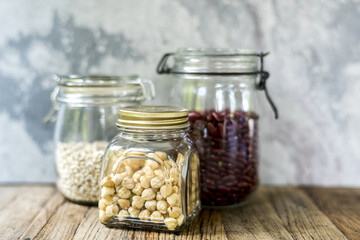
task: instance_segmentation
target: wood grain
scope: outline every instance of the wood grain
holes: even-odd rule
[[[268,199],[266,199],[264,193],[268,191],[261,187],[258,192],[251,198],[247,204],[239,208],[226,210],[221,212],[227,235],[231,239],[292,239],[291,235],[284,226],[280,218]]]
[[[0,209],[0,231],[2,239],[10,239],[19,238],[29,225],[38,212],[43,208],[44,204],[52,194],[56,191],[53,187],[49,186],[31,186],[27,187],[12,187],[16,190],[16,195],[12,196],[7,190],[1,189],[0,199],[4,198],[2,197],[8,198]]]
[[[360,238],[360,189],[351,189],[337,188],[333,189],[316,187],[318,188],[303,187],[304,190],[323,213],[339,228],[345,236],[349,239],[359,240]]]
[[[204,209],[186,229],[179,234],[162,233],[127,229],[108,229],[98,221],[98,209],[94,207],[81,206],[67,201],[53,186],[0,186],[0,239],[88,239],[179,239],[183,240],[214,239],[224,240],[229,239],[360,239],[360,189],[326,188],[261,187],[245,205],[236,208],[220,210],[210,209]]]
[[[31,222],[23,234],[21,235],[20,239],[31,239],[35,237],[45,225],[48,221],[49,219],[55,212],[60,205],[64,203],[65,199],[64,198],[59,192],[55,191],[54,192],[54,193],[49,199],[44,206],[38,213],[36,216]]]
[[[75,233],[80,222],[84,217],[86,213],[89,209],[89,207],[77,205],[73,203],[69,202],[65,202],[64,204],[60,206],[57,210],[49,219],[47,223],[33,239],[72,239]]]
[[[299,189],[288,187],[284,187],[282,188],[266,188],[264,193],[273,206],[274,208],[288,232],[290,232],[293,239],[347,239],[340,231],[317,207],[305,193]]]

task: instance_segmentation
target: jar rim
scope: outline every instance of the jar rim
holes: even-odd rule
[[[54,74],[53,78],[57,83],[59,86],[68,87],[112,87],[122,85],[124,82],[129,81],[135,81],[140,79],[138,75],[123,75],[125,76],[117,75],[77,75],[73,74],[67,75],[62,75]]]
[[[158,68],[159,73],[189,74],[215,74],[219,75],[240,74],[257,74],[259,70],[259,59],[264,55],[251,49],[233,48],[180,48],[174,53],[166,54],[160,62]],[[167,66],[166,62],[171,55],[173,55],[173,62],[172,67]]]
[[[243,48],[245,49],[239,48],[194,48],[188,47],[190,48],[180,48],[176,51],[175,55],[190,56],[207,56],[211,57],[222,56],[230,56],[228,57],[235,56],[243,56],[247,55],[251,56],[257,54],[257,52],[253,49],[248,48],[250,49]],[[258,59],[254,58],[255,62]]]
[[[108,105],[121,104],[136,105],[144,101],[153,99],[155,95],[155,89],[152,80],[143,79],[136,75],[113,76],[109,75],[58,75],[54,74],[53,77],[57,84],[52,95],[52,100],[55,102],[71,104],[79,106],[94,105]]]

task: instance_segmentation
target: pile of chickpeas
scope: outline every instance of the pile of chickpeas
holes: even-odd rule
[[[112,171],[109,175],[104,177],[101,182],[101,198],[99,202],[100,214],[100,221],[105,224],[111,221],[139,221],[157,223],[164,223],[168,230],[173,230],[178,226],[182,225],[185,217],[182,211],[181,192],[181,171],[184,160],[184,156],[179,153],[176,162],[170,159],[166,153],[158,151],[149,153],[134,151],[126,151],[128,152],[118,153],[111,159],[115,159],[113,163]]]

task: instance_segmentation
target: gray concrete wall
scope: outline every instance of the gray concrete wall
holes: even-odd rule
[[[183,47],[242,47],[270,51],[271,55],[266,60],[266,67],[271,73],[269,89],[279,108],[281,118],[276,122],[262,95],[261,142],[261,178],[263,183],[289,184],[360,185],[360,27],[360,2],[355,0],[313,1],[278,0],[266,1],[215,1],[169,0],[139,1],[34,1],[0,1],[0,182],[53,182],[56,178],[53,155],[53,125],[44,125],[41,120],[51,106],[49,95],[55,84],[50,77],[52,73],[72,73],[139,74],[156,82],[158,97],[152,103],[160,103],[165,99],[169,83],[155,73],[155,67],[162,54]]]

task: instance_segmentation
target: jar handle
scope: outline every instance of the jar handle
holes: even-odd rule
[[[256,86],[258,90],[264,90],[266,98],[270,105],[274,113],[275,117],[275,119],[278,119],[279,116],[277,108],[275,104],[271,98],[269,94],[266,86],[266,82],[270,75],[269,72],[263,70],[264,67],[263,60],[264,57],[270,53],[268,52],[266,53],[261,53],[258,55],[260,58],[260,70],[258,73],[260,76],[260,80],[257,84]]]
[[[157,67],[157,73],[160,74],[166,73],[170,73],[171,69],[171,68],[167,66],[167,61],[170,56],[174,55],[174,53],[167,53],[165,54],[164,54],[159,63]]]
[[[147,79],[141,79],[141,86],[143,90],[144,94],[146,100],[152,100],[155,96],[155,89],[154,85],[152,81]]]
[[[59,105],[56,99],[59,92],[59,88],[57,85],[52,92],[50,98],[52,102],[52,106],[47,114],[43,119],[43,123],[54,122],[56,121],[56,116],[54,116],[57,111],[58,111],[59,107]]]

